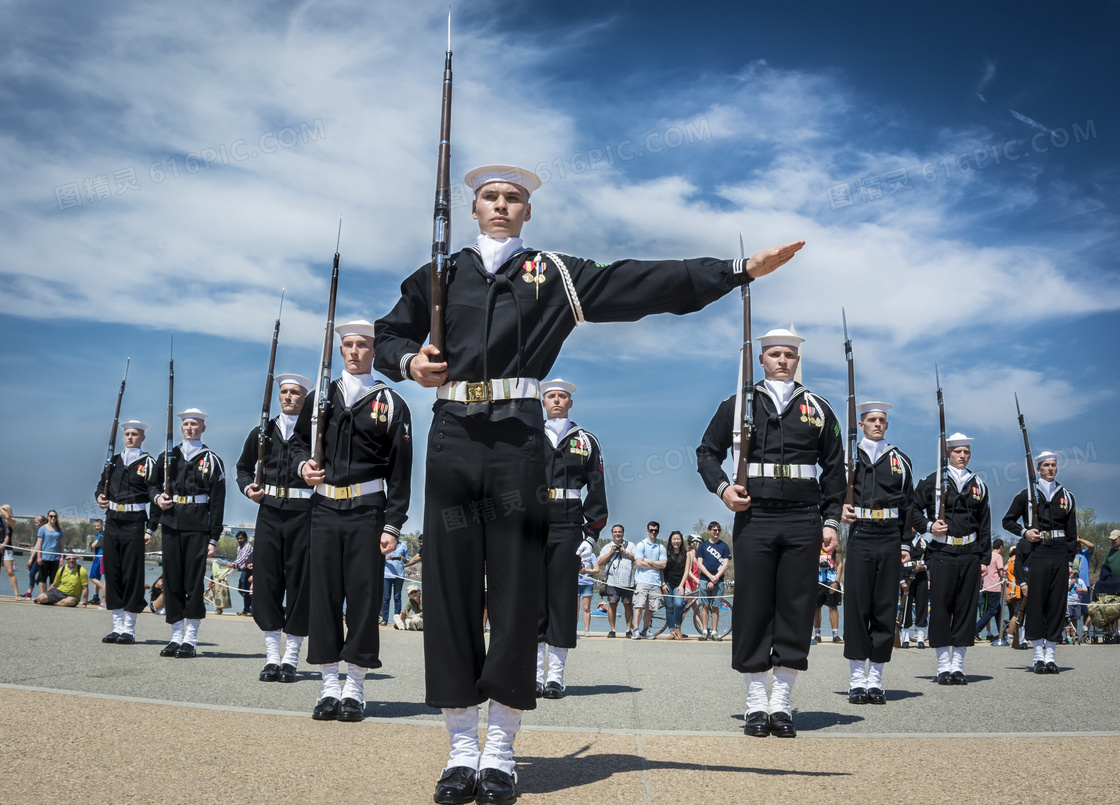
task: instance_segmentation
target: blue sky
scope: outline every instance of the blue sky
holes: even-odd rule
[[[1022,456],[1012,394],[1018,391],[1035,448],[1060,452],[1062,480],[1102,519],[1120,520],[1120,431],[1116,411],[1120,138],[1116,2],[1057,7],[1038,3],[941,3],[680,4],[624,1],[608,3],[472,3],[454,11],[455,93],[452,166],[456,179],[478,163],[507,160],[544,175],[526,243],[606,261],[622,257],[737,256],[740,229],[750,251],[803,237],[809,244],[791,264],[753,287],[756,332],[793,322],[804,336],[804,380],[841,410],[846,395],[840,309],[845,306],[856,352],[857,395],[894,402],[890,435],[923,474],[933,469],[936,437],[933,365],[940,366],[951,428],[975,436],[973,465],[989,482],[997,522],[1022,482]],[[194,405],[212,414],[206,440],[231,466],[257,417],[280,288],[287,288],[277,370],[315,374],[338,217],[343,217],[339,318],[381,316],[395,301],[400,281],[429,255],[446,6],[357,2],[200,4],[189,9],[155,2],[8,2],[0,8],[0,344],[4,446],[0,498],[19,512],[88,513],[126,356],[133,359],[122,414],[152,423],[149,450],[163,449],[169,331],[175,331],[177,409]],[[659,316],[631,325],[587,325],[572,336],[554,372],[580,385],[572,417],[599,434],[607,460],[611,517],[637,536],[649,518],[686,531],[699,519],[731,519],[694,473],[694,450],[715,407],[734,387],[741,309],[735,295],[687,318]],[[458,249],[478,233],[456,187],[451,240]],[[422,434],[430,420],[431,392],[399,383]],[[408,530],[421,528],[422,462],[418,463]],[[252,520],[255,507],[234,493],[226,522]]]

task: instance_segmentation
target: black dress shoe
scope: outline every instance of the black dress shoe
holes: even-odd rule
[[[511,805],[517,799],[512,775],[493,768],[486,768],[479,771],[475,801],[480,804]]]
[[[134,644],[136,643],[135,637],[131,634],[124,633],[119,635],[116,641],[117,645]]]
[[[939,672],[936,678],[937,684],[942,685],[951,685],[951,674],[947,671]]]
[[[967,685],[968,681],[967,678],[962,671],[953,671],[950,676],[950,685]]]
[[[102,638],[102,643],[117,643],[121,635],[122,634],[115,632],[115,631],[107,635]]]
[[[1046,670],[1045,663],[1041,660],[1036,660],[1033,665],[1033,672],[1036,674],[1043,675],[1047,673],[1047,668]]]
[[[791,715],[783,712],[771,713],[769,717],[770,734],[776,737],[783,738],[792,738],[796,737],[796,732]]]
[[[336,720],[338,717],[340,702],[337,698],[331,697],[324,697],[318,701],[313,710],[312,717],[315,720]]]
[[[544,686],[540,683],[536,683],[536,698],[542,698],[544,693]]]
[[[476,793],[476,782],[477,774],[475,770],[467,767],[459,766],[445,769],[437,782],[434,798],[434,802],[443,805],[464,805],[473,801]]]
[[[556,681],[549,681],[544,687],[543,694],[543,698],[548,699],[561,699],[564,695],[564,686],[560,683]]]
[[[886,705],[886,699],[884,689],[873,687],[867,690],[867,699],[869,704],[876,705]]]
[[[278,681],[280,673],[280,668],[277,664],[271,663],[267,663],[259,674],[259,681],[264,682],[274,682]]]
[[[1060,670],[1055,662],[1051,661],[1045,663],[1045,669],[1047,674],[1059,674]]]
[[[180,644],[175,642],[170,642],[159,652],[159,656],[164,657],[174,657],[180,646]]]
[[[184,643],[179,646],[175,653],[175,658],[192,658],[196,657],[196,647],[191,644]]]
[[[285,663],[281,665],[279,669],[278,682],[283,683],[293,683],[297,681],[297,670],[294,665]]]
[[[917,641],[916,647],[919,649],[925,649],[926,645],[924,641]]]
[[[868,690],[862,687],[859,687],[850,689],[848,699],[850,704],[860,705],[867,704],[869,700]]]
[[[337,719],[340,721],[349,722],[359,722],[363,720],[364,716],[364,702],[351,698],[344,698],[339,706]]]
[[[744,734],[750,737],[766,737],[770,735],[769,718],[768,713],[764,711],[755,711],[747,713],[744,728]]]

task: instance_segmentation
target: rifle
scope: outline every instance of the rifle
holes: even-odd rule
[[[739,453],[735,477],[736,484],[746,488],[748,483],[748,458],[754,426],[753,419],[754,380],[750,283],[742,284],[743,316],[743,345],[741,351],[740,378],[741,384],[737,404],[740,409],[734,427],[738,427],[738,433],[732,433],[739,437]],[[739,234],[741,256],[745,261],[745,250],[742,233]]]
[[[268,423],[270,419],[270,407],[272,390],[274,378],[274,370],[284,295],[283,288],[278,315],[275,323],[265,387],[260,428],[259,427],[257,466],[254,484],[259,486],[263,483],[265,450],[266,446],[266,434]]]
[[[169,368],[169,383],[168,402],[166,447],[164,455],[164,494],[171,498],[172,491],[171,482],[170,459],[173,448],[174,432],[173,414],[174,402],[174,370],[173,347],[173,334],[172,332]]]
[[[342,221],[340,216],[339,230],[333,262],[328,311],[317,391],[317,399],[311,417],[312,432],[311,441],[312,459],[321,470],[323,465],[323,435],[320,423],[321,419],[325,418],[329,402],[329,391],[332,367],[335,308],[336,304],[340,255],[339,251]]]
[[[893,648],[899,648],[902,646],[901,633],[906,614],[908,610],[910,601],[910,588],[912,581],[908,584],[903,596],[903,601],[896,622],[896,627],[894,635]]]
[[[438,152],[431,269],[431,309],[430,342],[442,355],[444,348],[444,313],[446,289],[446,276],[450,261],[449,254],[450,224],[450,142],[452,83],[452,55],[450,37],[450,8],[448,18],[448,34],[444,73],[439,147]]]
[[[945,522],[946,501],[948,485],[949,468],[945,421],[945,412],[942,387],[940,383],[938,367],[935,362],[935,374],[937,385],[937,403],[939,410],[940,433],[939,442],[939,476],[937,496],[938,496],[937,513],[936,519]]]
[[[107,457],[103,472],[102,487],[103,493],[108,497],[109,491],[108,487],[115,450],[116,437],[119,423],[119,416],[127,379],[127,374],[130,363],[130,356],[126,361],[126,367],[118,395],[113,422],[108,443]]]
[[[1031,449],[1025,420],[1020,408],[1016,392],[1015,399],[1019,426],[1023,436],[1027,468],[1028,486],[1027,491],[1029,506],[1029,514],[1028,529],[1037,528],[1039,519],[1037,492],[1037,475]]]
[[[847,506],[854,506],[854,487],[856,471],[857,427],[855,396],[854,363],[852,343],[848,335],[846,320],[846,313],[842,307],[844,338],[844,347],[848,373],[847,426],[848,457],[846,502]]]

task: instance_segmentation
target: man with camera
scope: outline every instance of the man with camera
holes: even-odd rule
[[[603,548],[598,559],[598,569],[606,568],[605,580],[606,584],[605,593],[609,610],[610,628],[607,637],[614,638],[617,607],[619,602],[623,602],[625,621],[627,628],[626,637],[632,637],[631,625],[633,614],[634,554],[636,546],[625,541],[623,525],[615,524],[611,530],[612,542]]]

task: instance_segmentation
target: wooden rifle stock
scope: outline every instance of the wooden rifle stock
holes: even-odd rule
[[[270,407],[274,376],[275,363],[281,320],[284,292],[282,288],[280,308],[274,327],[268,369],[265,386],[261,420],[259,430],[257,464],[254,484],[259,486],[263,483],[265,450],[267,440],[266,436],[267,428],[270,418]]]
[[[740,439],[739,455],[735,473],[735,483],[747,490],[749,474],[748,469],[750,448],[753,432],[753,405],[755,385],[754,381],[752,331],[752,319],[750,285],[749,281],[742,285],[743,315],[743,344],[741,352],[741,369],[742,385],[739,391],[741,403],[741,417],[738,424]],[[740,232],[740,246],[741,256],[745,261],[745,251],[742,234]]]
[[[848,456],[846,502],[847,506],[854,506],[854,487],[856,470],[857,448],[857,425],[855,395],[854,362],[852,343],[848,335],[846,321],[846,312],[842,309],[844,336],[844,347],[848,376],[847,423],[847,450]]]
[[[338,239],[334,255],[327,317],[318,383],[316,404],[312,414],[312,432],[311,443],[312,459],[318,468],[323,469],[323,443],[322,420],[325,418],[329,401],[329,390],[331,379],[333,351],[334,322],[339,272],[340,253],[341,217],[340,219]]]
[[[449,252],[450,230],[450,151],[452,92],[452,53],[450,45],[450,10],[448,20],[448,42],[445,58],[439,147],[438,152],[431,269],[431,309],[430,342],[442,355],[444,350],[444,314],[447,272],[450,262]]]
[[[125,390],[130,357],[126,359],[126,368],[118,394],[112,426],[108,442],[107,456],[103,472],[102,486],[103,494],[108,497],[109,489],[108,487],[113,459],[115,454],[115,445],[123,396]]]

